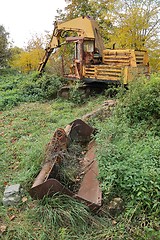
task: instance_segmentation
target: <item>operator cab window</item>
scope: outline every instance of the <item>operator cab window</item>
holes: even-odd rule
[[[84,52],[94,52],[94,41],[84,41]]]
[[[75,53],[75,59],[80,60],[81,59],[80,56],[80,48],[81,46],[79,42],[76,42]]]

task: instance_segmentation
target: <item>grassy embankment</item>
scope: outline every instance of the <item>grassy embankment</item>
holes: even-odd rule
[[[34,86],[30,87],[31,79],[26,81],[26,77],[20,76],[4,76],[1,80],[1,94],[3,91],[3,97],[0,104],[2,111],[0,115],[1,121],[0,138],[1,136],[1,199],[6,184],[21,183],[24,190],[24,196],[23,201],[18,206],[6,208],[1,205],[0,214],[2,218],[0,224],[5,230],[3,233],[3,239],[41,239],[64,240],[77,239],[101,240],[108,239],[159,239],[158,225],[159,207],[159,188],[160,180],[159,176],[160,164],[160,130],[160,83],[159,76],[153,76],[149,82],[143,81],[133,85],[127,93],[119,94],[119,103],[112,117],[101,121],[97,118],[91,122],[98,129],[97,140],[98,146],[97,157],[99,161],[100,175],[100,180],[102,184],[103,196],[104,200],[103,213],[99,215],[94,214],[89,211],[86,206],[67,197],[57,195],[53,198],[46,198],[42,201],[33,201],[27,193],[35,177],[41,168],[41,163],[44,157],[45,147],[57,127],[64,127],[71,121],[94,109],[99,104],[104,101],[104,97],[100,97],[89,99],[84,105],[76,105],[70,101],[56,99],[51,101],[28,103],[24,103],[14,107],[13,106],[22,101],[45,100],[46,92],[50,90],[50,96],[55,92],[50,89],[45,87],[40,94],[38,88],[42,89],[41,80],[34,81]],[[119,215],[112,218],[108,215],[107,208],[108,201],[114,197],[121,197],[124,202],[124,211]],[[27,93],[24,98],[23,93]]]

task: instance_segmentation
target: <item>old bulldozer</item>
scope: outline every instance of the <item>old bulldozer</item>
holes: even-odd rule
[[[51,54],[63,45],[66,44],[74,44],[75,47],[73,59],[70,60],[70,67],[67,71],[63,68],[64,77],[67,79],[76,80],[77,79],[81,81],[86,84],[93,84],[95,83],[99,85],[109,83],[115,83],[117,84],[122,83],[125,85],[141,74],[148,75],[150,71],[149,66],[148,54],[146,50],[122,49],[105,49],[98,25],[95,20],[89,17],[80,17],[61,23],[55,22],[54,26],[54,30],[49,44],[46,49],[45,54],[38,68],[38,72],[42,73],[47,62]]]

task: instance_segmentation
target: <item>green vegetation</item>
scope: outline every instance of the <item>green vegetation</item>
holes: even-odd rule
[[[99,177],[102,186],[104,203],[102,209],[99,213],[90,212],[88,208],[81,203],[74,200],[69,197],[56,195],[51,198],[45,198],[41,201],[36,200],[32,200],[28,193],[34,179],[41,168],[41,164],[44,158],[46,144],[50,141],[53,133],[57,127],[64,127],[70,122],[93,110],[106,99],[102,96],[89,98],[85,103],[80,105],[76,104],[70,100],[59,99],[49,100],[44,102],[35,100],[45,100],[50,86],[54,89],[54,84],[46,84],[47,81],[54,78],[48,78],[45,74],[44,79],[46,92],[41,90],[42,84],[38,86],[38,95],[34,94],[36,88],[32,87],[28,88],[26,95],[26,101],[30,101],[34,100],[35,102],[26,102],[22,101],[22,89],[26,89],[33,82],[33,86],[39,83],[40,79],[32,81],[33,75],[27,75],[27,78],[21,75],[17,75],[13,78],[3,74],[2,79],[1,89],[6,87],[6,92],[10,89],[10,98],[14,97],[14,91],[19,97],[19,106],[12,107],[17,103],[11,104],[7,102],[2,105],[5,110],[0,113],[1,124],[0,129],[1,157],[0,162],[1,166],[0,193],[1,200],[6,184],[21,183],[24,197],[18,206],[5,208],[1,203],[0,214],[2,218],[0,225],[5,229],[2,235],[3,239],[10,239],[19,240],[23,239],[60,240],[106,240],[110,239],[125,240],[137,240],[160,239],[159,232],[159,203],[160,179],[159,175],[160,169],[160,138],[159,134],[160,130],[160,75],[153,75],[150,80],[140,79],[131,85],[127,91],[122,89],[117,96],[118,102],[112,115],[109,119],[105,119],[99,118],[91,120],[92,124],[98,129],[96,140],[98,145],[97,154],[100,172]],[[108,213],[107,208],[108,202],[115,197],[119,197],[123,199],[124,203],[124,208],[123,212],[112,217]],[[2,97],[7,99],[7,94]],[[79,95],[74,91],[75,96]]]
[[[99,150],[98,152],[100,168],[100,178],[104,195],[107,200],[116,196],[122,197],[126,202],[126,214],[130,215],[131,217],[144,215],[153,218],[159,215],[159,201],[160,179],[159,175],[160,169],[160,140],[159,136],[160,130],[160,80],[158,75],[154,75],[149,81],[145,79],[139,79],[137,82],[130,86],[128,91],[121,97],[113,115],[110,119],[99,124],[99,133],[96,140],[99,142]]]
[[[40,77],[37,72],[35,72],[28,74],[22,74],[18,73],[15,71],[10,71],[8,72],[3,70],[0,71],[4,74],[0,77],[1,84],[0,87],[0,110],[4,110],[10,108],[19,104],[19,103],[26,102],[44,101],[45,100],[52,99],[57,96],[57,92],[62,86],[64,80],[60,77],[51,75],[44,74]]]
[[[5,240],[112,240],[160,240],[159,227],[160,208],[159,204],[160,188],[160,95],[160,74],[152,75],[150,79],[141,78],[131,83],[128,90],[122,89],[108,88],[103,96],[93,96],[87,99],[82,91],[78,91],[79,83],[75,85],[69,93],[69,100],[57,98],[57,92],[65,84],[65,80],[60,77],[62,70],[62,64],[66,69],[70,64],[67,59],[70,55],[70,49],[66,47],[55,53],[51,58],[46,72],[41,77],[34,71],[41,60],[44,53],[44,48],[50,36],[40,37],[36,36],[31,39],[25,49],[11,46],[8,39],[9,35],[1,24],[0,27],[0,156],[0,168],[1,172],[0,185],[0,199],[2,199],[4,191],[6,185],[20,183],[23,188],[22,201],[15,207],[5,207],[0,202],[0,225],[1,237]],[[103,194],[103,207],[97,212],[92,212],[83,204],[67,196],[55,194],[51,199],[46,197],[41,201],[31,199],[28,192],[40,169],[45,156],[46,145],[50,140],[56,128],[65,126],[76,118],[80,118],[102,104],[106,98],[115,96],[117,92],[117,104],[110,118],[105,119],[104,115],[88,121],[98,130],[95,137],[97,144],[97,158],[99,165],[99,177]],[[105,46],[109,48],[116,44],[116,48],[124,48],[145,49],[149,50],[151,71],[156,72],[160,71],[159,18],[159,1],[145,0],[122,0],[118,1],[94,0],[68,0],[65,11],[58,10],[56,19],[64,21],[77,17],[89,15],[98,21]],[[77,157],[81,156],[82,150],[73,145],[69,153],[77,151],[73,157],[71,166],[67,166],[67,160],[62,163],[62,178],[65,182],[75,177],[78,171],[74,168]],[[114,197],[123,199],[123,211],[113,216],[108,212],[108,204]],[[57,73],[56,77],[50,73]]]

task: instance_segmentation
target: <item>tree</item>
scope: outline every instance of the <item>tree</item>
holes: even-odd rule
[[[149,53],[151,69],[153,71],[160,71],[160,41],[159,37],[160,17],[159,10],[160,12],[160,1],[158,0],[116,0],[114,6],[114,8],[110,20],[113,24],[113,28],[111,29],[109,37],[110,41],[108,47],[112,47],[116,43],[116,48],[124,48],[143,49],[147,49]]]
[[[69,3],[68,4],[68,5],[65,9],[67,13],[67,19],[71,19],[81,16],[91,15],[92,11],[92,8],[90,4],[90,1],[85,0],[81,1],[83,0],[69,0],[65,2]]]
[[[9,47],[7,46],[9,46],[9,42],[8,37],[9,39],[9,33],[7,32],[6,31],[4,27],[5,26],[0,25],[0,67],[3,67],[7,65],[7,60],[9,59],[10,55]]]
[[[111,20],[114,26],[110,35],[110,42],[115,43],[120,47],[127,48],[143,49],[148,47],[148,45],[152,45],[151,43],[158,39],[159,30],[160,22],[159,16],[160,5],[159,0],[119,0],[115,1],[115,5]]]
[[[107,13],[113,6],[114,0],[109,0],[111,1],[105,0],[70,0],[66,0],[66,3],[68,3],[67,7],[65,9],[66,13],[66,17],[69,19],[75,18],[81,16],[87,16],[87,15],[92,17],[98,21],[100,20],[103,21],[105,20]]]
[[[98,22],[102,36],[104,40],[105,41],[103,42],[108,41],[108,33],[110,28],[112,28],[112,25],[109,18],[106,16],[110,15],[110,11],[114,8],[113,7],[114,0],[109,0],[111,1],[105,0],[66,0],[67,5],[68,4],[65,9],[65,12],[61,12],[63,11],[59,9],[57,12],[58,16],[57,15],[56,20],[63,21],[69,20],[75,18],[82,16],[89,16],[96,20]]]
[[[24,50],[22,49],[15,49],[11,51],[14,52],[14,55],[12,55],[12,58],[10,62],[10,66],[19,70],[23,72],[28,72],[32,71],[37,70],[39,64],[42,59],[44,52],[43,46],[45,43],[44,38],[41,36],[34,35],[30,41],[29,39],[29,41],[26,48]]]

